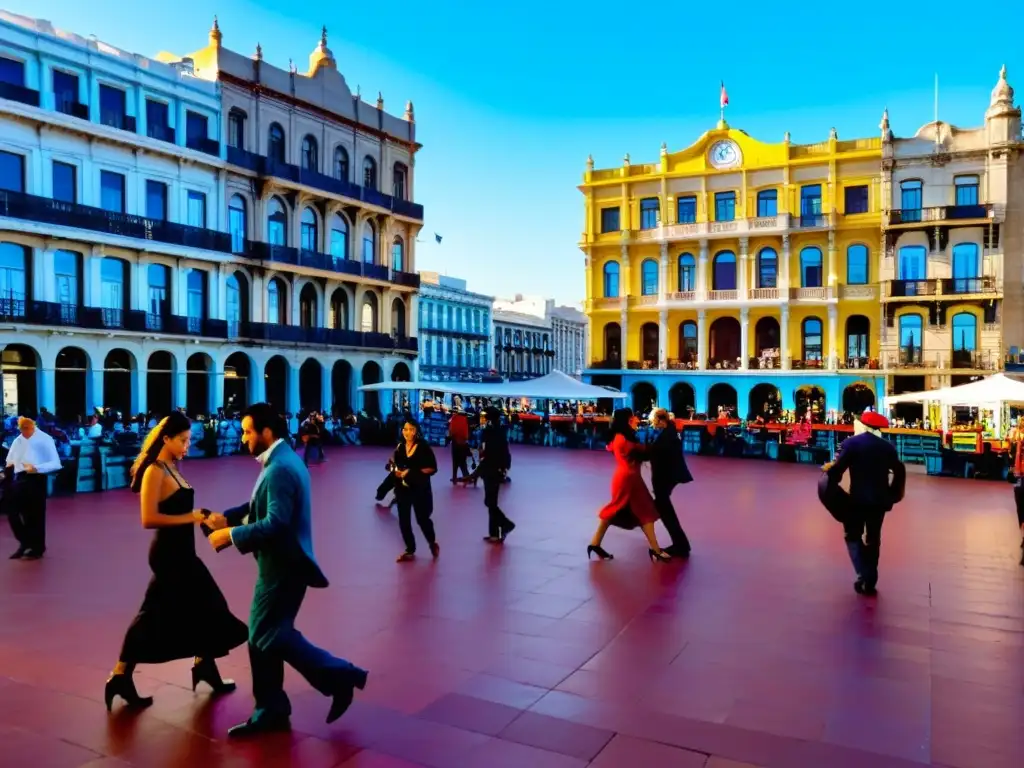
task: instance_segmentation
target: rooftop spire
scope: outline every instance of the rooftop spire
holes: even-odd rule
[[[217,16],[213,16],[213,23],[208,36],[210,45],[220,46],[222,41],[222,34],[220,30]]]

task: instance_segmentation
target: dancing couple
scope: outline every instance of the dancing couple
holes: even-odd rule
[[[242,418],[242,442],[263,467],[249,501],[222,514],[194,508],[194,492],[176,466],[187,453],[191,437],[191,422],[181,413],[172,413],[150,432],[132,469],[132,489],[141,496],[142,527],[157,529],[150,550],[151,579],[140,612],[129,627],[118,662],[106,684],[105,701],[109,710],[117,696],[133,708],[147,708],[154,699],[138,695],[131,676],[136,665],[194,657],[193,688],[206,681],[217,694],[234,690],[233,682],[222,680],[214,662],[247,641],[256,703],[252,717],[229,730],[229,736],[240,737],[290,729],[291,706],[283,687],[285,662],[300,672],[318,692],[333,699],[326,722],[335,722],[350,707],[356,689],[364,688],[369,673],[312,645],[293,626],[307,589],[329,586],[312,553],[310,477],[301,459],[288,444],[285,421],[267,404],[256,404]],[[254,553],[259,568],[248,628],[232,614],[217,584],[196,553],[193,526],[199,522],[216,552],[233,545],[242,554]]]

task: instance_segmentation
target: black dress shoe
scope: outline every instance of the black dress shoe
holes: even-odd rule
[[[346,681],[340,689],[334,695],[326,720],[328,724],[334,723],[348,710],[353,701],[355,689],[364,690],[369,673],[364,670],[358,670],[353,677]]]
[[[244,738],[257,736],[265,734],[287,732],[291,730],[290,718],[286,716],[278,717],[263,717],[256,721],[250,720],[231,727],[228,731],[229,738]]]
[[[10,555],[9,559],[13,560],[20,559],[24,557],[28,550],[23,547],[19,547],[15,552]]]
[[[23,554],[22,559],[29,560],[37,560],[42,558],[44,554],[45,550],[28,550]]]

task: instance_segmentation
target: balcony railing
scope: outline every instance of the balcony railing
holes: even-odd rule
[[[137,131],[137,122],[135,117],[111,111],[101,111],[100,118],[100,124],[134,133]]]
[[[792,226],[802,228],[821,228],[828,225],[828,217],[824,214],[819,213],[817,214],[801,214],[799,217],[795,216],[792,217]]]
[[[23,86],[9,83],[0,82],[0,98],[36,107],[40,107],[40,95],[39,91],[30,89]]]
[[[186,138],[186,147],[190,149],[204,153],[218,158],[220,154],[220,145],[218,141],[206,137],[195,136]]]
[[[1001,289],[994,277],[985,276],[972,278],[944,278],[939,281],[941,293],[951,295],[990,294],[1000,293]]]
[[[1000,369],[1003,356],[994,354],[990,351],[978,350],[953,350],[951,354],[951,368],[955,369],[984,370],[990,371]]]
[[[147,123],[146,130],[149,138],[174,144],[176,143],[176,133],[175,129],[167,125],[163,125],[158,123]]]
[[[931,297],[937,295],[939,287],[937,279],[923,279],[919,280],[891,280],[884,283],[885,296],[894,298],[909,297]]]
[[[992,219],[994,207],[990,204],[977,204],[975,205],[957,205],[930,207],[917,209],[897,209],[889,211],[888,220],[890,225],[933,223],[947,221]]]
[[[90,120],[90,113],[88,105],[80,103],[70,98],[62,98],[58,93],[55,108],[57,112],[84,120]]]
[[[420,287],[420,275],[416,273],[412,273],[396,270],[392,270],[391,277],[391,282],[397,285],[401,285],[417,289]]]
[[[818,286],[814,287],[803,287],[791,288],[789,292],[789,298],[792,300],[827,300],[832,298],[832,288],[823,286]]]
[[[424,325],[422,323],[419,327],[420,333],[427,332],[443,336],[449,336],[471,340],[490,340],[490,333],[484,330],[460,329],[446,328],[435,325]]]

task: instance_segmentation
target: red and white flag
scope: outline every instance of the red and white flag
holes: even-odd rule
[[[729,104],[729,100],[726,88],[723,81],[721,81],[720,86],[720,108],[724,109]]]

